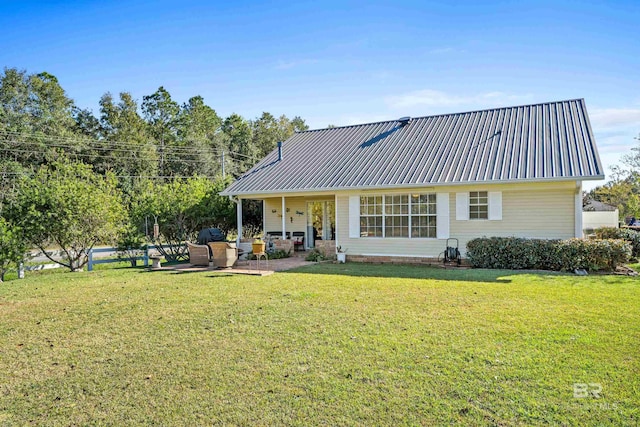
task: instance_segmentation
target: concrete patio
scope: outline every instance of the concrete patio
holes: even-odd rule
[[[201,266],[193,266],[187,263],[183,264],[176,264],[165,266],[158,268],[150,268],[151,271],[175,271],[176,273],[199,272],[203,272],[208,271],[229,274],[236,274],[260,276],[267,276],[279,271],[284,271],[308,265],[316,264],[310,261],[305,261],[306,252],[295,253],[290,257],[265,261],[261,260],[259,266],[255,260],[249,261],[243,260],[239,260],[236,265],[231,268],[218,269],[211,266],[207,267]]]

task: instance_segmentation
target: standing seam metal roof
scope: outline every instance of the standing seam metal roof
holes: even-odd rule
[[[577,179],[599,179],[604,176],[583,98],[582,99],[415,118],[407,125],[401,126],[398,121],[391,121],[307,131],[295,134],[282,144],[283,158],[278,160],[277,148],[228,187],[222,194],[257,194],[300,191],[321,191],[354,188],[454,184],[478,182]]]

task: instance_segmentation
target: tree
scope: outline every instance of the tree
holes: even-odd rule
[[[234,175],[239,175],[254,165],[259,160],[258,155],[258,151],[252,140],[252,130],[250,124],[243,118],[239,115],[234,113],[224,120],[222,126],[222,130],[227,139],[230,156],[234,161],[231,171]]]
[[[99,119],[95,117],[91,111],[87,109],[80,109],[76,107],[74,110],[74,115],[75,125],[74,130],[77,135],[86,137],[95,140],[99,139],[102,134],[102,128]]]
[[[67,97],[66,93],[59,83],[58,79],[54,76],[46,72],[43,72],[38,74],[29,76],[30,94],[30,109],[29,113],[34,123],[35,130],[49,136],[72,136],[75,123],[73,118],[74,106],[73,100]]]
[[[27,74],[25,70],[18,70],[14,68],[5,68],[3,73],[0,77],[0,130],[4,131],[19,132],[30,132],[34,129],[31,128],[32,121],[29,115],[30,105],[30,91]]]
[[[309,126],[306,124],[305,120],[298,116],[296,116],[291,120],[291,124],[293,127],[293,131],[296,132],[301,132],[305,131],[309,129]]]
[[[63,144],[60,139],[73,136],[76,129],[74,114],[75,109],[73,101],[68,97],[55,76],[46,72],[30,75],[21,70],[5,68],[0,78],[0,158],[17,160],[24,165],[38,165],[58,156],[58,152],[62,150],[68,154],[78,154],[84,149],[83,144]]]
[[[103,173],[108,170],[112,170],[122,176],[151,176],[157,173],[157,162],[158,156],[146,123],[138,113],[138,105],[129,92],[123,92],[119,93],[119,102],[115,102],[111,94],[107,92],[100,98],[100,117],[101,137],[107,150],[97,150],[97,155],[92,162],[96,166],[96,170]]]
[[[257,156],[261,158],[273,150],[277,146],[277,142],[281,140],[282,133],[278,122],[274,116],[267,112],[263,112],[262,116],[258,119],[252,122],[252,130],[253,144],[257,152]]]
[[[51,260],[74,271],[79,271],[88,261],[88,253],[98,243],[113,243],[122,227],[124,212],[114,177],[109,174],[104,177],[93,172],[90,166],[81,163],[66,161],[60,161],[47,166],[39,167],[32,176],[23,176],[18,182],[18,191],[14,199],[7,203],[6,211],[10,219],[22,229],[28,241],[42,251]],[[53,245],[58,246],[64,255],[62,260],[55,259],[46,250]]]
[[[614,206],[618,207],[621,221],[630,216],[640,217],[640,145],[631,148],[631,153],[627,154],[622,157],[622,164],[612,167],[612,180],[601,186],[595,188],[589,192],[588,197]],[[640,136],[635,139],[640,140]]]
[[[162,85],[154,94],[143,97],[142,110],[145,118],[149,126],[150,132],[159,146],[159,152],[160,162],[159,167],[160,175],[164,176],[168,172],[165,168],[166,155],[167,147],[174,145],[177,137],[177,129],[176,127],[180,110],[179,106],[171,97],[169,93]]]
[[[295,132],[307,130],[308,128],[303,119],[297,116],[292,120],[288,119],[284,114],[277,119],[268,112],[263,112],[262,116],[258,119],[252,122],[253,143],[260,159],[276,148],[278,141],[283,141],[287,139]]]
[[[7,271],[12,267],[16,267],[23,259],[27,249],[26,245],[21,232],[21,229],[12,224],[4,218],[0,216],[0,282],[3,282]]]
[[[177,123],[178,139],[172,151],[173,155],[168,159],[168,167],[172,174],[184,176],[190,176],[196,174],[214,176],[220,172],[219,154],[224,147],[219,147],[217,135],[221,126],[221,119],[213,109],[205,104],[201,95],[190,98],[180,111]]]
[[[166,249],[159,249],[168,260],[184,259],[186,255],[185,241],[195,241],[199,230],[204,228],[217,227],[228,233],[235,225],[235,205],[228,198],[218,195],[229,184],[230,180],[218,179],[214,181],[203,177],[196,177],[186,179],[176,179],[171,182],[156,184],[150,181],[142,184],[136,192],[137,196],[132,203],[132,217],[137,224],[143,224],[146,218],[152,221],[158,220],[160,235],[154,242],[157,246],[164,245],[171,245]]]

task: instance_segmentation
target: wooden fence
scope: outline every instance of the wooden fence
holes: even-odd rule
[[[151,257],[150,253],[154,253],[159,246],[154,245],[149,245],[140,256],[134,257],[127,256],[116,258],[94,258],[94,254],[105,253],[117,253],[117,248],[110,247],[106,248],[96,248],[89,251],[88,256],[87,271],[93,271],[93,267],[98,264],[102,264],[120,262],[127,262],[134,258],[138,261],[142,260],[145,267],[149,267],[149,262]],[[59,264],[51,262],[50,259],[48,263],[29,266],[20,265],[18,269],[18,278],[23,279],[26,271],[36,271],[64,267]],[[162,248],[167,248],[174,245],[162,245]]]

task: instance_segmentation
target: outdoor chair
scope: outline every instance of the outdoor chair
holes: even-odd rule
[[[294,246],[294,251],[297,251],[304,250],[304,237],[305,233],[303,232],[293,232],[292,234],[292,238]]]
[[[234,244],[226,242],[210,242],[208,244],[211,251],[213,255],[213,260],[215,268],[228,268],[232,267],[238,259],[238,250]]]
[[[198,245],[187,242],[187,244],[189,255],[189,261],[191,265],[196,266],[209,266],[210,257],[209,254],[209,247],[206,245]]]

